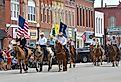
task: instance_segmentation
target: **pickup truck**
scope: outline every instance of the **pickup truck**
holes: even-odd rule
[[[77,51],[76,61],[77,63],[81,62],[85,63],[90,61],[90,49],[87,47],[83,48],[79,48],[75,50],[77,50],[76,53]]]

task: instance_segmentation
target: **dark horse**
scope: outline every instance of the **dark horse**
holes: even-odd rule
[[[62,44],[58,41],[56,41],[55,49],[57,60],[57,61],[59,68],[59,73],[61,70],[61,65],[63,65],[63,71],[67,71],[67,65],[66,52]]]
[[[76,61],[76,54],[74,46],[73,46],[70,44],[68,44],[69,55],[70,59],[70,69],[72,65],[73,62],[73,67],[75,67]]]
[[[98,44],[97,48],[94,48],[91,44],[90,49],[91,59],[92,61],[95,66],[99,66],[99,60],[101,63],[102,66],[102,58],[103,52],[102,52],[100,47],[99,46]]]
[[[109,59],[109,61],[113,62],[112,63],[112,67],[115,67],[115,65],[118,66],[120,59],[120,51],[117,46],[112,45],[108,45],[107,48],[107,55]]]
[[[17,59],[18,60],[18,64],[20,67],[20,73],[22,73],[22,66],[25,72],[27,72],[28,68],[27,62],[30,57],[32,53],[31,50],[28,49],[28,53],[27,58],[25,54],[26,54],[24,50],[20,47],[18,45],[14,44],[13,47],[14,45],[13,49],[15,50]]]

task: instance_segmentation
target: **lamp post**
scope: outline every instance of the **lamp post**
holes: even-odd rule
[[[39,35],[40,29],[39,31],[40,25],[39,23],[36,24],[37,30],[37,40],[39,40]]]
[[[77,35],[76,31],[77,33],[77,28],[74,29],[75,39],[75,49],[77,48],[76,44],[77,46],[77,37],[76,39]]]
[[[75,61],[77,57],[77,28],[74,29],[75,39]]]

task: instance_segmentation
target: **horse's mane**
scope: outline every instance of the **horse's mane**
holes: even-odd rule
[[[17,50],[16,51],[20,53],[24,53],[24,52],[17,44],[16,48]]]
[[[63,45],[59,42],[56,43],[56,48],[58,51],[62,51],[64,49]]]

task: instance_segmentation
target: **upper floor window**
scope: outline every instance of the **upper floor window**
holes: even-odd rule
[[[34,0],[29,0],[28,3],[28,21],[35,21],[35,4]]]
[[[112,15],[109,19],[109,27],[111,27],[115,26],[116,22],[116,18],[113,16]]]
[[[19,0],[11,0],[11,19],[14,20],[18,20],[19,10]]]

